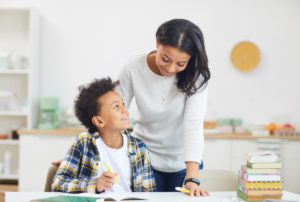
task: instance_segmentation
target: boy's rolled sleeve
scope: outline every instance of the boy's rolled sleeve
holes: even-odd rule
[[[54,178],[51,187],[52,191],[72,193],[77,193],[86,192],[95,193],[95,191],[97,180],[96,178],[90,178],[87,176],[80,175],[80,170],[85,161],[82,161],[83,149],[82,140],[78,137],[67,153],[65,158],[58,169]]]

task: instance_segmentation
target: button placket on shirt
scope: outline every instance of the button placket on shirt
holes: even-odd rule
[[[166,100],[166,85],[164,84],[162,88],[162,102],[164,103]],[[166,80],[166,78],[163,79]]]

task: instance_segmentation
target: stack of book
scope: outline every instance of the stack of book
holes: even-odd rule
[[[282,195],[282,185],[280,171],[282,165],[279,161],[277,155],[271,152],[257,152],[255,153],[250,153],[246,155],[246,165],[242,165],[239,175],[237,191],[237,195],[244,200],[253,202],[256,201],[262,201],[266,199],[281,199]]]

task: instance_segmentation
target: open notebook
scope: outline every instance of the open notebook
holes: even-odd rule
[[[125,197],[124,195],[114,194],[112,195],[114,196],[104,195],[99,195],[87,196],[90,194],[76,194],[72,195],[63,195],[50,197],[32,200],[29,202],[95,202],[114,201],[129,201],[145,200],[147,199],[143,198],[133,196],[129,196]]]
[[[103,198],[99,197],[90,197],[71,195],[73,196],[67,195],[59,195],[61,196],[56,196],[44,198],[32,200],[29,202],[103,202],[104,200]]]
[[[100,197],[104,200],[102,201],[134,201],[149,200],[143,196],[145,196],[144,193],[140,192],[105,192],[107,193],[95,194],[87,193],[83,193],[79,194],[79,196],[90,197]]]

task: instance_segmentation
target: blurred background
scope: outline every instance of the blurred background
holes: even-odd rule
[[[96,78],[107,76],[116,79],[125,62],[133,55],[150,52],[155,49],[155,32],[160,24],[173,18],[185,18],[192,21],[200,27],[204,35],[211,73],[206,124],[205,122],[207,144],[204,158],[208,168],[239,169],[245,152],[260,150],[272,150],[281,156],[282,162],[287,161],[285,178],[290,190],[300,193],[299,174],[300,165],[294,162],[300,159],[299,153],[300,101],[300,1],[296,0],[177,0],[155,0],[149,1],[129,0],[0,0],[0,136],[3,140],[0,144],[0,184],[2,178],[4,189],[12,189],[6,184],[20,183],[15,190],[28,191],[38,191],[43,189],[44,177],[38,183],[29,185],[29,175],[40,170],[44,176],[51,161],[64,156],[66,150],[80,126],[73,114],[73,102],[78,92],[78,86],[89,82]],[[33,141],[39,151],[46,147],[50,151],[60,138],[64,138],[61,151],[52,156],[47,151],[40,153],[40,157],[31,157],[37,151],[32,148]],[[44,159],[43,169],[29,167],[28,158],[35,160]],[[222,161],[212,154],[219,147],[229,154]],[[248,56],[240,67],[233,62]],[[242,69],[252,62],[256,63],[248,70]],[[134,105],[130,110],[134,125]],[[244,42],[249,42],[250,46],[242,46]]]

